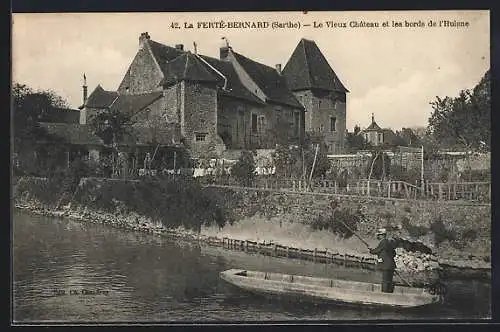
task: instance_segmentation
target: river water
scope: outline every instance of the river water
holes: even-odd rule
[[[238,268],[365,281],[379,282],[381,276],[375,272],[317,263],[236,252],[189,242],[122,230],[103,225],[87,224],[66,219],[39,216],[16,210],[13,215],[13,320],[18,323],[39,322],[167,322],[262,321],[385,319],[466,319],[491,317],[490,300],[491,287],[489,283],[477,281],[447,281],[448,293],[443,303],[434,307],[406,310],[376,309],[296,302],[274,298],[267,298],[247,293],[227,284],[219,278],[219,272],[231,268]]]

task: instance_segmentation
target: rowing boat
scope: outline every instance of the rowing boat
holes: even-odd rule
[[[394,293],[382,293],[380,284],[333,279],[293,275],[236,269],[230,269],[220,273],[221,279],[240,288],[254,293],[291,296],[316,300],[337,302],[347,304],[364,305],[385,306],[405,308],[419,307],[438,302],[440,299],[439,295],[433,295],[423,288],[419,288],[400,286],[394,286]]]

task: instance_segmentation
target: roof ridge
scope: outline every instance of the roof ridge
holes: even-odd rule
[[[274,71],[276,71],[276,69],[263,63],[256,61],[250,58],[238,53],[233,51],[234,54],[242,57],[259,65],[266,67],[271,70]]]
[[[183,78],[186,78],[187,76],[188,65],[190,57],[187,55],[186,54],[186,59],[184,67],[183,76]]]
[[[307,76],[307,80],[309,81],[309,85],[312,85],[313,81],[312,83],[311,74],[312,76],[310,65],[308,59],[308,55],[307,55],[305,43],[306,39],[302,37],[301,42],[303,48],[304,56],[304,57],[308,75]]]

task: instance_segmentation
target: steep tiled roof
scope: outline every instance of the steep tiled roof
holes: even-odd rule
[[[331,67],[314,41],[301,39],[284,68],[282,72],[291,90],[320,89],[330,91],[348,92]]]
[[[147,41],[154,56],[165,76],[168,72],[166,70],[166,64],[170,61],[176,58],[180,55],[184,53],[184,51],[179,50],[175,48],[159,43],[152,40],[147,40]]]
[[[382,131],[381,127],[373,120],[372,123],[363,131]]]
[[[226,90],[220,90],[221,94],[233,97],[242,99],[260,104],[264,103],[247,89],[241,82],[231,62],[225,61],[210,57],[201,55],[201,57],[225,76],[227,80]],[[219,86],[223,87],[224,82],[222,78],[221,78]]]
[[[111,109],[115,109],[130,115],[140,111],[150,105],[155,101],[162,97],[162,91],[142,94],[130,95],[119,95],[115,102],[112,104]]]
[[[49,108],[51,109],[45,110],[44,114],[40,116],[39,121],[40,122],[63,123],[79,123],[80,111],[71,109],[59,108]]]
[[[272,102],[280,104],[283,104],[297,108],[303,109],[303,107],[297,100],[288,87],[285,79],[283,76],[279,75],[276,69],[257,62],[235,52],[232,52],[235,58],[238,62],[251,77],[254,82],[255,82],[268,98]]]
[[[95,108],[105,108],[110,106],[119,94],[115,91],[107,91],[103,89],[99,84],[89,96],[85,104],[86,107]]]
[[[210,69],[200,60],[196,56],[190,52],[185,52],[174,59],[165,63],[163,67],[164,73],[164,78],[160,84],[167,85],[172,84],[180,80],[184,80],[202,82],[211,82],[216,83],[221,79],[214,71]]]
[[[103,143],[101,139],[98,136],[94,135],[91,129],[88,125],[75,124],[61,123],[53,123],[41,122],[40,125],[41,127],[46,129],[48,133],[61,138],[65,141],[71,144],[80,145],[102,145]]]

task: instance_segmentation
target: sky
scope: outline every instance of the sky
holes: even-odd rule
[[[301,38],[314,40],[335,72],[349,91],[347,98],[347,128],[350,132],[356,124],[364,128],[370,124],[372,112],[380,127],[395,129],[426,126],[432,110],[430,103],[438,96],[457,96],[460,90],[473,88],[490,67],[490,20],[488,11],[412,11],[388,12],[339,12],[169,13],[57,13],[13,14],[12,45],[12,72],[13,82],[25,84],[35,89],[52,90],[67,100],[71,107],[76,108],[82,104],[82,85],[85,72],[90,93],[99,83],[105,90],[116,90],[138,50],[138,38],[142,32],[148,32],[152,40],[168,45],[183,44],[185,49],[193,51],[193,41],[197,44],[198,53],[218,58],[222,37],[226,37],[233,50],[254,60],[273,67],[277,64],[285,65]],[[198,28],[198,22],[269,22],[269,28]],[[439,21],[467,22],[469,26],[439,27]],[[272,22],[300,24],[300,27],[272,28]],[[327,21],[341,25],[345,23],[348,27],[327,27]],[[425,26],[405,26],[405,22],[420,22]],[[363,27],[361,23],[379,23],[379,27]],[[403,27],[392,27],[393,22],[402,22]],[[436,22],[438,26],[428,27],[429,20]],[[180,29],[172,28],[172,22],[178,22]],[[185,28],[184,22],[193,24],[193,28]],[[381,26],[386,20],[389,26]]]

